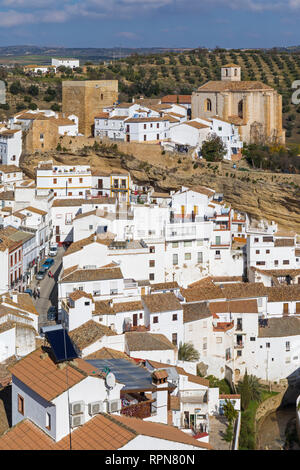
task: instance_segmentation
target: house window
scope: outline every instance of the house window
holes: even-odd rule
[[[266,251],[266,254],[270,254],[270,250],[268,248]]]
[[[172,336],[172,343],[177,346],[177,333],[173,333]]]
[[[268,343],[270,342],[266,343],[266,348],[270,348],[270,343]]]
[[[72,183],[72,178],[68,178],[68,182],[71,183]]]
[[[178,265],[178,254],[173,254],[173,265]]]
[[[150,273],[149,275],[149,279],[150,281],[154,281],[155,277],[154,273]]]
[[[203,263],[203,254],[202,252],[198,252],[197,255],[197,262],[199,263]]]
[[[146,124],[144,124],[144,129],[146,129]]]
[[[265,265],[265,261],[258,261],[257,260],[256,265]]]
[[[275,266],[278,266],[278,260],[275,260],[274,263]]]
[[[178,248],[179,247],[179,243],[177,242],[172,242],[172,248]]]
[[[155,253],[155,246],[150,246],[149,248],[151,249],[149,250],[151,254],[152,253]]]
[[[20,395],[18,395],[18,412],[23,415],[24,415],[24,398]]]
[[[85,306],[89,306],[90,304],[89,300],[88,302],[87,300],[84,304]]]
[[[46,413],[46,428],[49,430],[51,430],[51,416],[47,411]]]
[[[159,134],[157,134],[157,140],[159,140]]]
[[[259,242],[259,238],[254,238],[254,242],[257,243]]]
[[[211,111],[212,109],[212,103],[210,99],[206,99],[205,104],[205,111]]]
[[[83,178],[79,178],[79,183],[83,183]]]
[[[157,123],[157,128],[159,128],[159,123]]]
[[[53,180],[53,184],[57,184],[57,179],[55,177]]]
[[[185,260],[191,260],[191,253],[185,253]]]
[[[241,357],[242,355],[242,350],[237,350],[237,357]]]
[[[215,259],[221,259],[221,254],[220,250],[216,250],[215,255]]]
[[[289,352],[290,350],[290,342],[286,342],[286,352]]]
[[[216,337],[216,343],[222,343],[222,337]]]
[[[40,134],[40,140],[43,140],[44,138],[44,134]]]
[[[250,341],[255,341],[257,339],[254,337],[250,337]]]
[[[156,316],[154,317],[153,318],[153,323],[158,323],[158,317]]]
[[[155,267],[155,260],[149,260],[149,267]]]
[[[143,317],[143,313],[140,313],[139,316],[140,319],[144,318]]]
[[[260,250],[256,250],[256,254],[260,254]]]
[[[173,314],[172,319],[172,321],[177,321],[178,319],[178,315],[177,314]]]
[[[288,265],[289,264],[289,260],[283,260],[283,265]]]
[[[184,247],[191,247],[192,245],[192,241],[184,241]]]
[[[144,141],[148,140],[146,139],[146,135],[144,135]]]

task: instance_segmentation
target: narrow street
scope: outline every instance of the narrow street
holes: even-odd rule
[[[40,298],[35,299],[33,298],[33,302],[39,314],[39,330],[41,326],[52,325],[56,322],[47,320],[47,314],[48,310],[51,305],[57,307],[58,298],[58,293],[57,282],[58,278],[62,265],[62,257],[65,251],[63,247],[59,247],[56,257],[54,257],[54,264],[50,269],[53,274],[54,274],[54,278],[50,278],[47,273],[43,280],[39,281],[38,282],[35,278],[29,287],[33,290],[39,285],[40,287]]]

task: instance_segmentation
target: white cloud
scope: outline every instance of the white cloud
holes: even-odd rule
[[[240,10],[256,12],[273,11],[289,11],[294,12],[300,9],[300,0],[210,0],[209,4],[207,0],[0,0],[0,17],[1,15],[0,27],[10,27],[23,24],[38,23],[61,23],[80,18],[96,19],[111,18],[119,18],[130,19],[166,8],[173,12],[177,11],[194,10],[196,14],[204,10],[210,9],[214,7],[226,7],[233,10]]]

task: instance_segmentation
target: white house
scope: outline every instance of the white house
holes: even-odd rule
[[[78,67],[80,66],[80,62],[78,59],[68,58],[52,58],[51,61],[52,66],[57,67],[55,68],[62,66],[68,67],[73,69]]]
[[[1,165],[12,165],[19,166],[19,161],[22,151],[22,131],[17,129],[12,129],[0,128],[0,161]]]

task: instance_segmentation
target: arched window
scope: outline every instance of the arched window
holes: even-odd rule
[[[210,99],[206,99],[205,104],[205,111],[211,111],[212,109],[212,103]]]
[[[241,118],[243,118],[243,100],[240,100],[238,104],[238,116]]]
[[[234,76],[237,76],[237,69],[235,69],[234,72]]]

